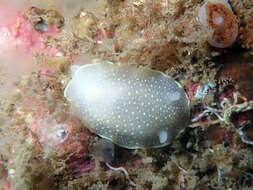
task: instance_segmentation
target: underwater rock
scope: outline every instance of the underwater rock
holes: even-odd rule
[[[170,144],[177,134],[187,125],[190,114],[189,100],[183,88],[178,83],[168,76],[160,72],[145,68],[136,68],[135,66],[120,64],[112,64],[98,60],[93,64],[88,64],[80,67],[76,66],[72,66],[72,79],[67,86],[64,92],[64,96],[68,99],[77,114],[81,119],[86,127],[87,127],[93,132],[104,138],[109,140],[123,147],[131,149],[140,148],[161,147]]]
[[[238,23],[237,19],[232,10],[230,5],[229,4],[226,0],[207,0],[201,7],[199,11],[198,16],[200,22],[203,27],[204,30],[209,33],[212,32],[212,33],[211,37],[207,39],[208,43],[213,46],[216,47],[221,48],[225,48],[231,46],[235,41],[237,37],[238,33]]]
[[[253,56],[247,56],[240,54],[234,54],[233,56],[229,56],[222,59],[218,62],[224,63],[224,64],[219,70],[217,74],[217,78],[219,82],[219,83],[223,84],[224,83],[231,84],[237,87],[237,89],[242,95],[243,96],[249,100],[253,100],[253,87],[252,83],[253,73]]]

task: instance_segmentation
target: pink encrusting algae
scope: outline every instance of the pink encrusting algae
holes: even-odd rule
[[[47,38],[54,37],[61,31],[58,29],[53,25],[52,25],[43,33],[41,33],[35,30],[33,25],[27,19],[22,11],[21,12],[20,10],[18,14],[13,16],[13,18],[9,19],[8,19],[6,23],[1,23],[0,26],[0,31],[4,31],[6,36],[7,34],[9,41],[6,43],[10,44],[9,43],[13,44],[15,48],[24,53],[27,54],[27,53],[33,56],[38,52],[42,53],[46,53],[46,51],[49,51],[50,57],[51,56],[56,56],[57,52],[61,52],[60,51],[54,48],[49,48],[49,50],[47,48],[44,42]]]
[[[196,94],[197,90],[199,86],[197,83],[191,83],[188,88],[187,93],[190,101],[193,99]]]

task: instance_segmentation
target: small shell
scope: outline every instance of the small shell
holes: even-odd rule
[[[186,127],[189,119],[190,111],[188,98],[185,92],[179,84],[171,78],[163,73],[145,68],[138,68],[128,65],[110,64],[99,60],[97,63],[84,65],[78,68],[76,66],[72,68],[73,77],[66,88],[64,94],[74,108],[85,125],[93,132],[104,138],[108,139],[121,146],[131,149],[140,148],[159,147],[167,145],[173,140],[180,130]]]
[[[237,19],[232,10],[231,7],[227,1],[223,0],[207,0],[201,7],[199,11],[198,16],[200,22],[204,30],[209,33],[211,32],[212,36],[207,39],[208,43],[213,46],[216,47],[221,48],[225,48],[231,46],[235,41],[237,37],[238,33],[238,23]]]

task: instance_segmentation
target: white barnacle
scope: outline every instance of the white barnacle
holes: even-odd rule
[[[203,30],[209,35],[207,39],[208,43],[212,46],[219,48],[226,48],[232,45],[235,41],[238,35],[238,21],[235,14],[234,14],[230,5],[227,0],[206,0],[204,4],[200,7],[200,9],[198,13],[198,18]]]

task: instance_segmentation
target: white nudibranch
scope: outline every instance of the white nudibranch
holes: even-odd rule
[[[188,123],[190,115],[190,109],[188,97],[181,85],[170,77],[161,72],[145,68],[138,68],[134,66],[123,64],[112,64],[99,60],[95,60],[93,64],[87,64],[79,67],[75,66],[72,69],[72,78],[64,91],[64,95],[68,100],[73,108],[84,124],[88,128],[94,133],[120,146],[131,149],[142,148],[161,147],[170,144],[180,131],[186,127]]]

